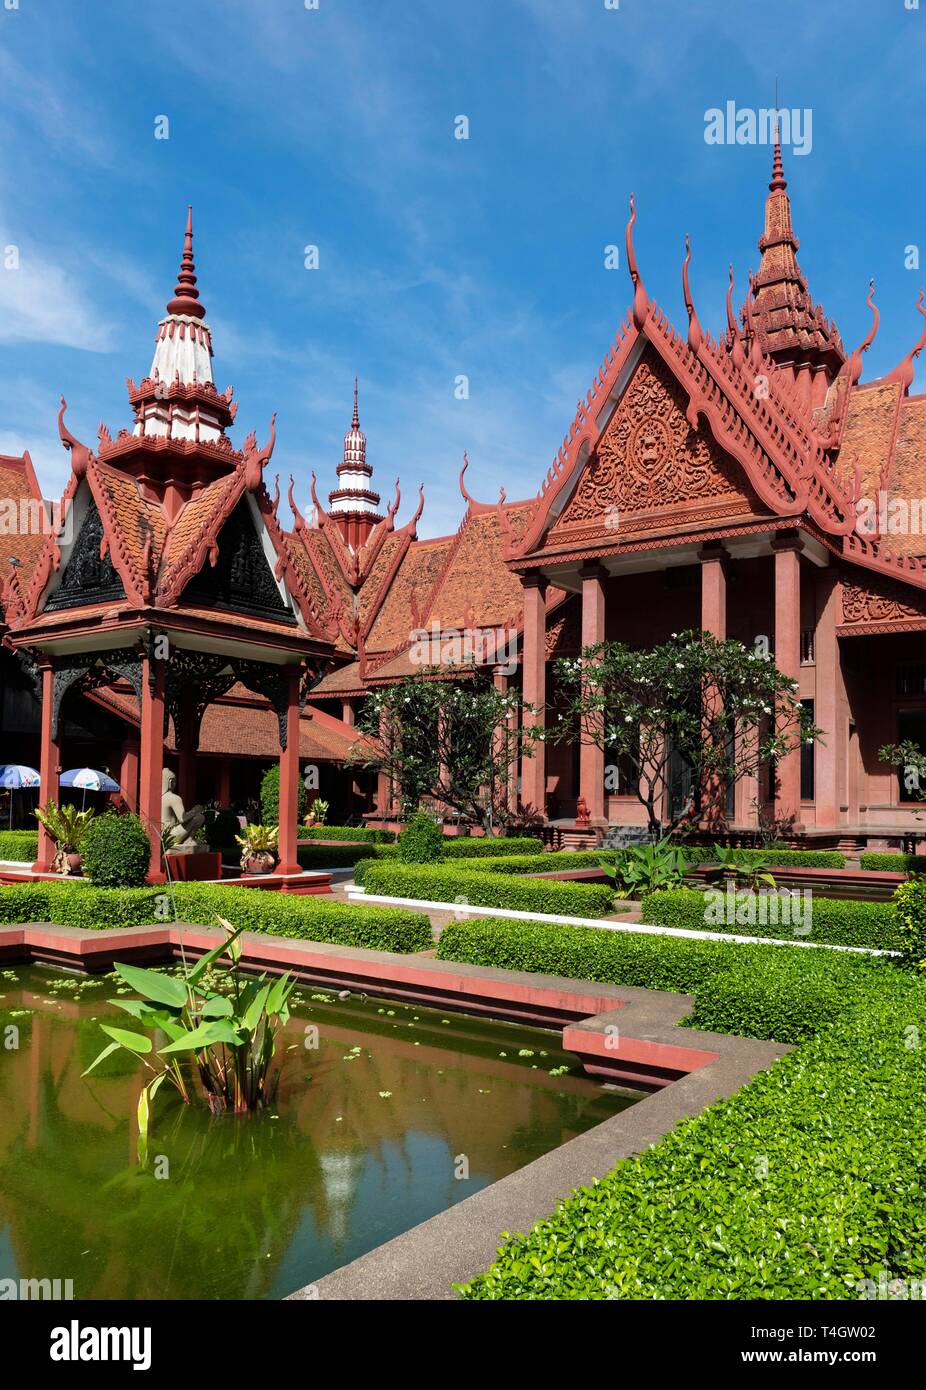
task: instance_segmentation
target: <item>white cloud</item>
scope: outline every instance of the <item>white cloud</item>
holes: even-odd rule
[[[0,233],[0,254],[3,258],[0,274],[0,343],[35,342],[82,349],[95,352],[109,352],[113,347],[111,326],[104,322],[95,307],[64,266],[48,260],[27,244],[19,245],[11,236]]]

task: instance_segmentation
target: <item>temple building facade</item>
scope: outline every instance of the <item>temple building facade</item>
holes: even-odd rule
[[[67,522],[57,534],[0,534],[3,576],[2,761],[41,764],[44,797],[62,766],[106,761],[126,804],[155,828],[162,767],[176,768],[184,799],[247,807],[265,767],[281,759],[281,796],[291,798],[309,766],[334,821],[393,818],[396,808],[388,781],[347,764],[363,702],[373,689],[419,672],[421,634],[491,633],[488,677],[556,719],[555,660],[607,638],[648,647],[690,627],[762,647],[798,685],[822,738],[730,788],[726,819],[732,832],[785,823],[795,837],[822,844],[891,846],[917,826],[918,788],[878,755],[883,744],[911,740],[926,750],[926,396],[910,394],[926,324],[897,368],[877,380],[861,380],[880,317],[870,288],[870,331],[848,350],[801,272],[780,148],[776,144],[756,271],[737,310],[731,268],[724,333],[716,340],[702,327],[689,285],[690,246],[681,265],[685,323],[680,332],[648,294],[636,252],[634,200],[626,233],[632,304],[533,497],[477,501],[461,469],[462,520],[454,535],[418,539],[424,493],[403,523],[399,481],[385,508],[374,486],[356,381],[351,421],[325,506],[313,474],[310,511],[264,481],[275,439],[230,441],[238,402],[214,384],[211,334],[197,286],[189,218],[176,289],[156,330],[155,355],[143,380],[129,383],[127,425],[90,448],[70,433],[63,402],[58,427],[73,470],[62,503]],[[594,744],[550,741],[522,761],[519,802],[552,821],[571,821],[583,797],[595,826],[642,824],[644,807]],[[11,499],[41,501],[28,456],[0,459],[0,483]],[[667,813],[692,790],[681,766],[667,794]]]

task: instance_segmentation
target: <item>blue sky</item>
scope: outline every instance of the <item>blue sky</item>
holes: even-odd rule
[[[803,271],[850,348],[867,332],[866,285],[873,274],[883,322],[863,379],[890,369],[919,336],[915,294],[926,277],[926,210],[921,80],[926,49],[926,9],[908,11],[903,0],[787,0],[765,5],[736,0],[582,0],[317,0],[168,0],[144,6],[119,0],[0,0],[0,245],[19,248],[19,270],[0,270],[0,453],[30,449],[47,494],[59,494],[68,462],[54,431],[58,396],[68,396],[70,427],[92,444],[101,418],[114,430],[130,421],[124,379],[148,371],[155,327],[176,280],[186,203],[193,202],[198,281],[213,332],[217,386],[233,383],[240,402],[236,440],[278,411],[278,443],[270,471],[295,472],[300,501],[315,467],[325,494],[333,485],[356,372],[361,378],[361,417],[378,488],[387,496],[401,474],[404,520],[423,481],[427,499],[419,535],[452,531],[462,515],[456,479],[464,449],[469,450],[469,490],[485,500],[534,494],[629,302],[627,271],[604,269],[604,247],[622,242],[630,189],[638,196],[637,252],[648,290],[683,327],[680,270],[686,230],[693,236],[692,288],[703,324],[722,329],[728,262],[734,261],[739,304],[756,251],[771,160],[767,147],[705,144],[708,108],[773,106],[776,75],[782,106],[812,110],[812,152],[784,154]],[[908,245],[922,247],[923,273],[904,267]],[[320,247],[319,270],[304,269],[305,245]],[[454,139],[456,116],[469,117],[470,139]],[[458,374],[470,378],[469,400],[453,397]],[[168,116],[170,139],[155,140],[156,117]]]

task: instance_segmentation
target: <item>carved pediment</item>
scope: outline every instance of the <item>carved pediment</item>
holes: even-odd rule
[[[898,583],[872,575],[865,583],[859,583],[852,579],[845,579],[841,586],[841,626],[859,634],[872,630],[887,631],[915,627],[920,628],[926,625],[926,594]]]
[[[88,508],[66,564],[60,583],[44,605],[47,612],[125,599],[126,595],[123,583],[113,565],[108,549],[104,544],[104,531],[99,511],[94,503]]]
[[[281,595],[246,501],[242,500],[222,527],[217,538],[217,552],[214,565],[208,560],[185,588],[181,601],[185,605],[230,611],[295,625],[295,617]]]
[[[598,529],[619,534],[636,514],[646,514],[646,525],[658,524],[658,513],[667,512],[666,523],[689,503],[696,512],[700,504],[722,503],[721,512],[758,512],[760,508],[738,465],[719,448],[704,423],[694,432],[686,417],[687,399],[674,377],[651,349],[639,361],[618,405],[555,527],[555,531]]]

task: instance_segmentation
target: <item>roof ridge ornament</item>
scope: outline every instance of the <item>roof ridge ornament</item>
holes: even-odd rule
[[[691,259],[691,249],[690,236],[686,233],[685,241],[686,253],[682,268],[683,289],[685,304],[689,322],[688,329],[688,345],[693,352],[697,353],[703,338],[703,333],[692,299],[689,280],[689,267]]]
[[[914,361],[926,346],[926,323],[924,323],[923,330],[916,344],[893,370],[882,379],[886,382],[897,381],[901,384],[902,395],[908,395],[915,375]],[[926,321],[926,307],[924,307],[924,290],[920,287],[916,307]]]
[[[205,307],[199,301],[192,245],[193,234],[192,227],[192,205],[188,205],[188,215],[186,224],[181,262],[173,299],[167,303],[167,313],[174,315],[181,315],[201,319],[205,317]]]
[[[726,308],[728,324],[728,330],[731,340],[731,355],[734,366],[741,370],[745,367],[745,355],[739,331],[735,319],[732,301],[734,282],[733,262],[729,266],[729,282],[726,297]]]
[[[636,220],[635,198],[632,191],[630,197],[630,216],[626,229],[626,251],[629,273],[634,288],[633,311],[633,322],[638,330],[643,326],[649,310],[649,300],[638,268],[633,241],[633,230]]]
[[[872,313],[872,323],[867,335],[852,354],[847,365],[850,385],[854,385],[859,381],[862,370],[862,356],[871,346],[878,331],[880,319],[880,313],[874,302],[874,278],[869,282],[869,290],[866,302]]]

